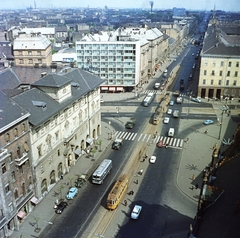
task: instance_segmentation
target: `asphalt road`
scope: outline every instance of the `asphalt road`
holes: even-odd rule
[[[122,212],[119,208],[113,219],[106,231],[107,237],[158,237],[184,233],[191,222],[196,210],[196,204],[184,196],[178,189],[176,183],[176,174],[181,154],[181,150],[173,149],[159,149],[155,148],[153,152],[157,157],[157,163],[147,167],[137,193],[129,208],[131,210],[134,204],[139,204],[143,206],[143,210],[140,218],[137,222],[129,219],[129,213]],[[137,141],[132,142],[124,141],[124,145],[119,152],[110,150],[106,153],[106,158],[113,159],[113,168],[111,173],[105,180],[103,185],[94,185],[89,181],[81,192],[71,203],[61,216],[57,215],[52,220],[55,226],[51,226],[43,232],[40,237],[84,237],[83,233],[98,212],[99,208],[105,207],[106,198],[110,188],[118,176],[119,176],[131,153],[137,145]],[[124,124],[121,120],[121,116],[127,116],[134,115],[137,119],[137,123],[132,132],[136,132],[141,133],[149,122],[157,103],[153,101],[150,107],[141,107],[141,101],[135,102],[125,102],[117,103],[117,106],[135,106],[137,110],[133,113],[118,113],[114,115],[106,111],[102,114],[103,120],[110,121],[115,130],[124,130]],[[169,71],[180,59],[184,68],[180,72],[175,82],[172,87],[173,90],[178,90],[180,77],[188,78],[192,66],[189,59],[185,54],[190,54],[196,48],[185,49],[177,61],[170,64]],[[174,127],[177,135],[179,126],[179,119],[173,121],[172,119],[169,124],[163,126],[162,132],[166,133],[169,127]],[[116,103],[107,103],[108,106],[116,105]],[[181,109],[181,105],[174,105],[174,107]],[[182,133],[183,138],[188,135]],[[158,81],[162,80],[159,77]]]

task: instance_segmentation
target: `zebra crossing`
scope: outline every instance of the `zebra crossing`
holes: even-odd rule
[[[169,148],[170,147],[176,148],[181,149],[182,149],[184,145],[184,141],[185,140],[172,137],[160,136],[156,136],[156,137],[151,134],[140,134],[132,132],[120,131],[116,131],[114,135],[117,138],[121,138],[124,140],[133,141],[135,140],[139,142],[144,142],[150,145],[151,144],[156,144],[159,140],[163,141],[163,146],[167,144]]]
[[[145,94],[152,93],[160,95],[162,94],[166,94],[164,92],[157,90],[146,90],[142,93]],[[181,93],[178,95],[182,97],[188,95],[185,93]]]

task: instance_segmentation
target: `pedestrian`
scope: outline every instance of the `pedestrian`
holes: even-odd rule
[[[198,189],[198,184],[196,184],[195,187],[195,189]]]
[[[168,142],[165,146],[166,150],[168,147]]]
[[[127,206],[127,200],[124,200],[124,205]]]
[[[136,184],[138,184],[138,180],[136,180]]]
[[[195,179],[195,175],[193,174],[192,176],[192,180],[194,180]]]

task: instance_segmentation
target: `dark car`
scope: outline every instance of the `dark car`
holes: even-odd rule
[[[68,203],[63,201],[59,203],[56,208],[55,211],[57,214],[61,214],[66,207],[67,207]]]

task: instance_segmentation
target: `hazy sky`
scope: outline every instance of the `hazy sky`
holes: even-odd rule
[[[102,8],[107,5],[110,8],[150,8],[149,1],[129,0],[119,0],[117,1],[109,0],[52,0],[35,0],[37,8],[51,8],[62,7],[66,8],[77,7],[84,7],[82,8],[91,7],[98,7]],[[154,3],[153,8],[160,9],[167,9],[175,7],[181,8],[182,7],[187,9],[200,10],[211,10],[215,7],[216,10],[233,11],[240,11],[240,5],[239,0],[173,0],[169,1],[163,0],[153,1]],[[0,9],[20,9],[32,6],[34,8],[34,0],[1,0]]]

